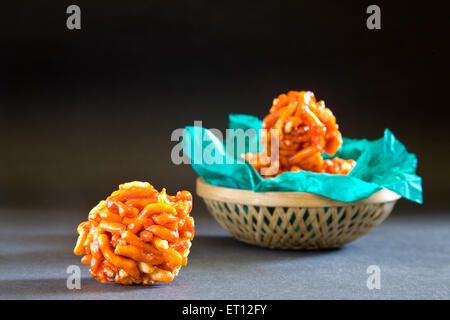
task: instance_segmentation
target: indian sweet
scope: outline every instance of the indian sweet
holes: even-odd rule
[[[282,173],[290,171],[297,172],[302,170],[323,173],[347,175],[357,163],[352,159],[346,160],[336,157],[324,160],[323,154],[327,153],[331,157],[335,155],[343,142],[336,119],[330,109],[326,107],[324,101],[317,101],[312,91],[291,91],[286,94],[282,94],[274,100],[269,113],[263,120],[264,135],[262,137],[267,147],[261,152],[256,154],[248,153],[244,155],[245,159],[250,162],[257,171],[261,173],[262,168],[274,167],[279,168],[276,173],[265,176],[276,176]],[[278,142],[278,154],[275,158],[271,153],[274,133]]]
[[[159,192],[148,182],[135,181],[119,185],[119,190],[113,192],[107,199],[102,201],[90,211],[87,221],[81,223],[77,229],[79,236],[73,252],[77,255],[83,255],[81,262],[90,266],[90,272],[91,276],[102,282],[112,282],[126,285],[135,284],[148,284],[160,282],[171,282],[178,273],[181,267],[187,265],[187,260],[194,234],[194,219],[190,215],[192,208],[192,195],[187,191],[180,191],[174,196],[167,195],[165,188]]]

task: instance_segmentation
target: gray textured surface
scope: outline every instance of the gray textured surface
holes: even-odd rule
[[[89,277],[87,267],[82,265],[72,251],[76,238],[75,228],[85,215],[80,213],[16,211],[0,209],[0,299],[18,298],[23,299],[414,299],[418,298],[433,299],[450,299],[450,215],[399,215],[395,212],[369,235],[339,250],[312,252],[300,252],[263,249],[241,243],[231,237],[210,217],[202,214],[197,220],[197,234],[193,244],[189,264],[172,283],[148,287],[136,286],[104,285]],[[66,285],[66,267],[74,264],[82,267],[81,290],[67,290]],[[369,265],[378,265],[381,269],[381,290],[369,290],[366,286],[366,270]]]

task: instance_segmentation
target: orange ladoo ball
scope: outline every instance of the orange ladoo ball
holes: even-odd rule
[[[252,164],[258,172],[265,167],[277,166],[279,170],[274,176],[289,171],[298,171],[302,170],[316,172],[339,174],[348,174],[357,163],[353,160],[347,160],[336,158],[329,160],[324,160],[321,154],[326,153],[332,157],[342,145],[342,136],[338,129],[336,119],[331,110],[325,107],[324,101],[316,101],[314,94],[309,91],[291,91],[286,94],[282,94],[274,100],[269,114],[264,118],[262,128],[268,130],[263,140],[267,142],[267,149],[257,154],[246,153],[243,157]],[[276,164],[272,163],[270,152],[271,148],[271,129],[278,129],[279,153]]]
[[[99,281],[106,282],[120,283],[126,285],[135,284],[147,284],[159,282],[171,282],[178,273],[181,267],[186,265],[189,252],[194,235],[194,220],[190,215],[192,208],[192,195],[187,191],[180,191],[174,196],[167,195],[164,188],[160,193],[149,183],[137,181],[123,184],[105,200],[101,202],[89,212],[88,221],[82,222],[77,229],[79,236],[73,252],[77,255],[84,255],[80,262],[90,265],[90,274]]]

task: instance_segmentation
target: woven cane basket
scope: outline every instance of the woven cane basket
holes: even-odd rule
[[[247,243],[264,247],[286,249],[320,249],[341,247],[367,234],[389,215],[400,196],[390,190],[384,189],[379,191],[366,199],[354,202],[341,202],[329,199],[315,194],[299,192],[256,192],[215,186],[207,183],[201,178],[197,179],[197,194],[204,199],[208,209],[217,221],[230,233],[239,240]]]

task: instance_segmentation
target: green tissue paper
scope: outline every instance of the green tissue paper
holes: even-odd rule
[[[221,140],[209,130],[201,127],[185,127],[182,144],[183,152],[191,161],[191,165],[195,172],[207,182],[214,185],[232,188],[251,190],[256,192],[277,191],[306,192],[318,194],[337,201],[349,202],[361,200],[369,197],[374,193],[384,188],[388,189],[411,201],[422,203],[422,188],[421,177],[416,175],[417,159],[415,155],[408,152],[404,145],[397,139],[389,129],[385,129],[384,136],[377,140],[356,139],[344,138],[342,146],[335,156],[345,159],[353,159],[357,161],[355,168],[347,175],[336,175],[303,171],[297,172],[287,172],[273,178],[264,178],[247,162],[240,157],[231,154],[241,154],[228,152],[227,146],[237,148],[233,142],[233,137],[226,137]],[[239,114],[231,114],[229,118],[229,129],[254,129],[258,134],[248,137],[241,152],[257,152],[261,150],[259,132],[263,122],[254,116]],[[211,156],[215,161],[203,161],[205,153]]]

